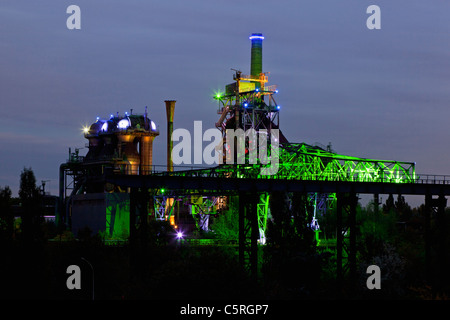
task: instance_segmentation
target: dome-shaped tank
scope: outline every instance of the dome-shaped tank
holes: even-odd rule
[[[98,135],[98,133],[103,125],[103,121],[98,121],[94,123],[93,123],[85,133],[85,138],[87,138],[89,142],[89,150],[85,158],[88,162],[89,161],[97,159],[103,147],[103,142]]]
[[[112,163],[115,168],[122,168],[126,174],[150,174],[152,171],[152,144],[153,140],[159,133],[158,129],[155,123],[147,117],[147,109],[144,115],[136,115],[125,113],[125,116],[116,116],[112,115],[107,121],[99,118],[85,132],[85,136],[89,141],[89,151],[86,157],[86,161],[100,161],[102,162],[107,161]]]

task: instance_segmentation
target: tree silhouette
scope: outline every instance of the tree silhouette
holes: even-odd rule
[[[387,198],[385,205],[384,203],[383,206],[383,211],[384,213],[388,213],[392,210],[395,211],[395,205],[394,198],[392,194],[389,194],[388,200]]]
[[[36,179],[34,173],[31,168],[24,168],[21,173],[19,195],[22,206],[22,227],[21,225],[23,239],[25,242],[36,240],[41,236],[40,227],[43,219],[42,216],[42,201],[40,191],[36,184]]]
[[[290,297],[311,297],[316,289],[316,282],[320,275],[320,258],[316,253],[316,248],[314,234],[310,227],[312,209],[309,203],[307,193],[293,193],[292,195],[282,192],[273,192],[271,195],[270,210],[272,218],[267,223],[267,244],[264,248],[264,260],[263,271],[268,285],[277,297],[283,297],[286,295]],[[295,270],[295,272],[287,272],[287,270]]]
[[[14,227],[14,217],[11,208],[11,196],[12,192],[8,185],[4,188],[0,188],[0,242],[5,243],[10,242],[12,239]]]
[[[396,212],[402,221],[407,221],[411,219],[412,215],[412,210],[408,203],[405,200],[404,196],[403,196],[399,194],[395,203]]]

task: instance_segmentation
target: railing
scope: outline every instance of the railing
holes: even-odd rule
[[[252,75],[245,75],[241,74],[239,80],[248,81],[254,81],[267,82],[268,80],[268,76],[261,76],[263,77]]]
[[[450,175],[443,175],[423,174],[417,174],[416,176],[415,183],[424,184],[450,184]]]
[[[177,175],[196,176],[202,176],[206,177],[211,176],[218,177],[216,176],[230,177],[247,178],[254,177],[254,174],[245,175],[246,170],[245,167],[249,168],[249,165],[236,167],[239,173],[235,175],[231,174],[234,170],[233,165],[218,166],[180,165],[175,165],[173,172],[167,172],[167,166],[163,165],[141,166],[141,169],[130,169],[131,165],[121,164],[109,169],[118,174],[137,175],[141,172],[148,174],[168,175],[179,176]],[[416,174],[414,178],[406,177],[402,177],[388,178],[381,172],[379,177],[359,177],[354,175],[345,177],[339,174],[334,175],[326,174],[316,174],[305,177],[305,180],[335,181],[362,182],[398,183],[405,183],[405,182],[421,184],[450,184],[450,175],[422,174]],[[274,175],[270,176],[259,177],[265,179],[283,179],[283,177]],[[284,177],[286,180],[290,177]],[[191,173],[199,173],[194,175]]]
[[[107,166],[110,167],[104,170],[111,170],[115,173],[118,174],[137,175],[141,172],[148,174],[160,174],[164,173],[171,174],[171,172],[167,171],[167,165],[153,165],[141,166],[137,165],[133,166],[128,164],[117,164],[115,165]],[[212,168],[207,166],[191,165],[174,165],[174,175],[178,171],[191,171],[198,170],[208,169]],[[132,169],[134,166],[137,169]]]
[[[268,91],[275,92],[277,89],[277,85],[269,85],[271,86],[266,86],[264,87],[264,91]]]

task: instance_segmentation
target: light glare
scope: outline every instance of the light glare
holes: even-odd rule
[[[123,119],[118,122],[117,127],[120,129],[127,129],[130,125],[130,123],[128,119]]]

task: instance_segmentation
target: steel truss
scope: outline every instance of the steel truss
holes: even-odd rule
[[[261,169],[264,165],[258,164],[231,165],[227,164],[205,169],[156,173],[162,175],[201,177],[219,177],[244,179],[248,178],[290,180],[313,180],[336,181],[365,182],[406,183],[415,182],[415,164],[410,162],[403,162],[367,159],[341,155],[327,151],[319,147],[305,144],[286,143],[279,146],[279,171],[273,175],[261,175]],[[336,200],[336,194],[319,194],[313,193],[309,195],[316,211],[311,225],[318,232],[316,216],[317,212],[323,214],[327,209],[334,207]],[[268,212],[269,195],[261,196],[257,205],[258,211],[259,239],[260,243],[265,243],[265,235]]]
[[[191,207],[191,214],[194,219],[196,226],[198,230],[209,231],[209,219],[210,215],[216,213],[220,197],[214,197],[199,196],[200,201],[188,201],[188,203]]]
[[[311,146],[303,143],[301,144],[288,143],[280,145],[279,151],[279,170],[273,175],[265,175],[261,174],[261,168],[270,166],[268,165],[254,164],[225,164],[209,168],[193,170],[153,173],[156,175],[164,175],[198,177],[216,177],[249,179],[247,178],[268,179],[293,180],[311,180],[334,181],[363,182],[408,183],[412,183],[416,181],[415,170],[415,163],[384,160],[379,160],[360,158],[341,155],[329,152],[317,147]]]

